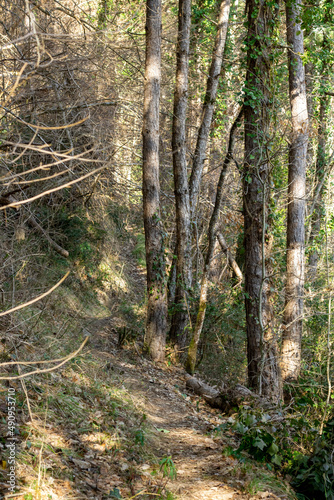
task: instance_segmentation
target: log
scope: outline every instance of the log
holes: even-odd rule
[[[214,388],[192,376],[186,374],[186,387],[191,390],[196,394],[202,397],[211,407],[220,409],[225,413],[232,413],[242,404],[256,404],[260,406],[265,406],[268,402],[241,384],[236,384],[236,386],[220,391]]]
[[[218,408],[222,409],[224,405],[224,402],[219,391],[211,387],[207,384],[201,381],[190,375],[186,375],[186,387],[191,390],[196,394],[202,397],[210,406],[214,408]]]

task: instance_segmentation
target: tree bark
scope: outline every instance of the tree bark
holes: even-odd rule
[[[313,212],[311,215],[311,228],[309,242],[311,246],[316,246],[316,240],[319,234],[321,227],[321,220],[323,213],[323,204],[324,180],[326,176],[326,170],[325,172],[326,162],[327,127],[327,114],[329,102],[329,98],[327,96],[323,96],[320,101],[318,136],[318,141],[316,167],[316,186],[315,193],[317,192],[317,188],[320,186],[318,198],[314,200],[315,202]],[[319,250],[315,247],[309,255],[309,271],[308,276],[312,281],[316,278],[319,256]]]
[[[270,191],[270,165],[269,160],[271,100],[271,79],[272,35],[275,24],[276,11],[272,9],[267,0],[247,0],[248,18],[247,51],[247,66],[244,109],[245,145],[245,157],[243,181],[244,233],[245,261],[245,298],[248,366],[248,379],[250,387],[261,395],[267,396],[277,400],[281,396],[276,340],[273,327],[273,311],[270,294],[269,259],[272,243],[268,231],[268,222]]]
[[[301,23],[301,0],[290,1],[286,2],[286,14],[288,53],[290,106],[291,110],[292,134],[289,151],[288,200],[287,231],[287,272],[285,296],[284,323],[282,342],[281,364],[283,381],[296,380],[300,372],[301,360],[301,344],[303,324],[304,267],[305,251],[305,192],[306,164],[308,144],[308,117],[304,67],[301,57],[304,51],[303,44],[303,33]]]
[[[196,366],[197,350],[205,318],[207,302],[209,279],[210,268],[214,250],[216,234],[216,228],[219,217],[224,181],[226,176],[227,169],[233,156],[233,152],[237,130],[243,115],[243,108],[241,108],[231,128],[229,139],[228,148],[220,175],[217,187],[215,205],[210,220],[208,232],[209,243],[204,266],[201,284],[200,298],[196,322],[195,326],[189,346],[187,359],[185,367],[188,372],[193,374]]]
[[[161,69],[161,0],[147,0],[146,9],[146,50],[144,96],[143,125],[142,133],[143,137],[143,203],[145,238],[147,274],[147,293],[148,297],[146,321],[145,343],[153,360],[158,361],[164,360],[167,322],[167,311],[165,273],[165,259],[163,230],[160,219],[160,193],[159,170],[159,112]]]
[[[185,347],[187,341],[188,307],[188,300],[192,279],[191,254],[190,208],[186,152],[186,117],[188,94],[189,45],[190,41],[191,11],[191,0],[179,0],[178,27],[177,58],[176,79],[174,97],[174,105],[172,141],[174,184],[176,209],[176,253],[177,257],[176,268],[176,283],[175,300],[170,335],[171,339],[178,347],[182,351]]]
[[[211,126],[215,103],[223,60],[223,56],[224,52],[227,34],[229,17],[230,12],[231,0],[222,0],[220,8],[217,31],[210,69],[207,84],[206,92],[202,112],[202,116],[197,138],[191,175],[189,183],[190,195],[190,203],[191,219],[194,224],[195,214],[203,169],[208,139]]]

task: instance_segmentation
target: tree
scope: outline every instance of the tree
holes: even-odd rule
[[[284,326],[282,341],[282,358],[281,363],[283,380],[295,380],[300,373],[301,359],[301,344],[303,325],[304,266],[305,252],[305,204],[306,182],[306,167],[308,143],[308,117],[304,67],[302,57],[304,51],[303,42],[303,33],[301,23],[301,0],[286,0],[286,28],[288,48],[289,83],[289,91],[292,131],[289,148],[288,201],[287,228],[287,271],[285,295]]]
[[[219,82],[219,78],[221,71],[223,62],[223,58],[228,28],[231,0],[222,0],[220,7],[216,37],[213,51],[211,64],[207,81],[206,91],[202,111],[201,121],[198,133],[191,175],[189,183],[190,193],[190,201],[191,217],[192,223],[195,223],[195,214],[203,169],[208,140],[212,120]]]
[[[186,142],[186,119],[188,92],[189,51],[191,16],[191,0],[179,0],[178,23],[177,60],[174,102],[172,140],[173,166],[176,213],[176,285],[174,310],[170,334],[171,339],[180,349],[184,349],[187,337],[186,327],[188,322],[188,301],[192,278],[191,253],[190,208],[189,191],[187,171]]]
[[[161,69],[161,0],[147,0],[146,11],[146,49],[143,116],[143,203],[145,238],[147,274],[147,291],[148,297],[146,323],[145,342],[153,359],[160,362],[164,359],[167,314],[166,289],[164,278],[165,274],[164,238],[160,215],[159,151],[159,112]]]
[[[248,0],[246,4],[248,13],[247,54],[247,68],[244,103],[245,158],[243,177],[244,245],[245,249],[245,298],[248,366],[248,379],[250,387],[261,394],[278,398],[280,394],[279,374],[278,370],[276,341],[274,332],[273,313],[270,295],[270,281],[268,260],[270,256],[272,241],[269,232],[268,222],[270,191],[270,117],[272,102],[271,71],[273,51],[272,40],[276,17],[276,12],[268,0]]]
[[[223,57],[227,34],[229,17],[231,4],[231,0],[222,0],[219,12],[215,41],[213,49],[211,63],[207,80],[205,97],[202,108],[201,120],[198,132],[190,179],[188,184],[187,175],[185,170],[182,188],[186,194],[183,197],[185,205],[183,212],[186,220],[183,225],[187,229],[183,232],[186,234],[189,241],[191,240],[191,231],[190,224],[196,224],[195,215],[206,152],[213,115],[223,61]],[[180,314],[173,317],[180,325],[178,335],[181,336],[181,327],[184,332],[184,326],[187,319],[187,313],[183,314],[184,322],[180,324]],[[191,255],[188,249],[187,254],[187,266],[191,268],[192,264]],[[185,276],[189,276],[188,281],[190,285],[191,282],[191,271],[184,272]],[[174,145],[177,147],[177,138],[173,143],[173,149],[175,160],[176,158]],[[182,276],[182,270],[177,267],[177,275]],[[174,108],[174,119],[176,122],[176,114],[177,108]],[[175,96],[177,97],[182,90],[180,87]],[[178,138],[178,131],[174,127],[175,135]],[[188,196],[189,198],[189,209],[188,206]],[[181,171],[178,167],[177,171]]]
[[[243,108],[241,108],[231,128],[227,153],[225,157],[217,186],[215,205],[210,220],[208,234],[209,241],[205,261],[201,283],[200,297],[196,322],[189,346],[186,364],[186,370],[193,375],[196,366],[197,350],[205,318],[208,297],[209,279],[209,275],[211,264],[213,258],[216,238],[216,232],[222,196],[222,192],[225,178],[228,167],[233,157],[233,152],[237,129],[240,124],[243,114]]]

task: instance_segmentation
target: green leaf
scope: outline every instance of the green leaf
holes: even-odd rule
[[[109,492],[109,497],[118,499],[122,499],[122,497],[118,488],[114,487],[114,489],[113,490]]]
[[[271,460],[272,462],[273,463],[279,466],[281,466],[282,461],[282,457],[281,457],[278,455],[274,455]]]
[[[271,455],[277,455],[275,454],[279,451],[279,447],[273,442],[270,447],[269,446],[268,453]]]
[[[266,444],[260,437],[256,437],[253,442],[253,446],[257,447],[258,448],[263,451],[266,446]]]
[[[241,422],[237,422],[234,427],[235,431],[241,434],[245,434],[248,429],[248,427],[247,427],[243,424]]]
[[[245,419],[245,422],[246,426],[250,427],[254,425],[257,421],[256,417],[254,415],[250,414],[249,413]]]

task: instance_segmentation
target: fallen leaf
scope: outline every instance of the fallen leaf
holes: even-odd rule
[[[84,469],[89,469],[91,466],[91,464],[85,461],[77,459],[72,459],[72,460],[76,466],[77,465],[79,468]]]

